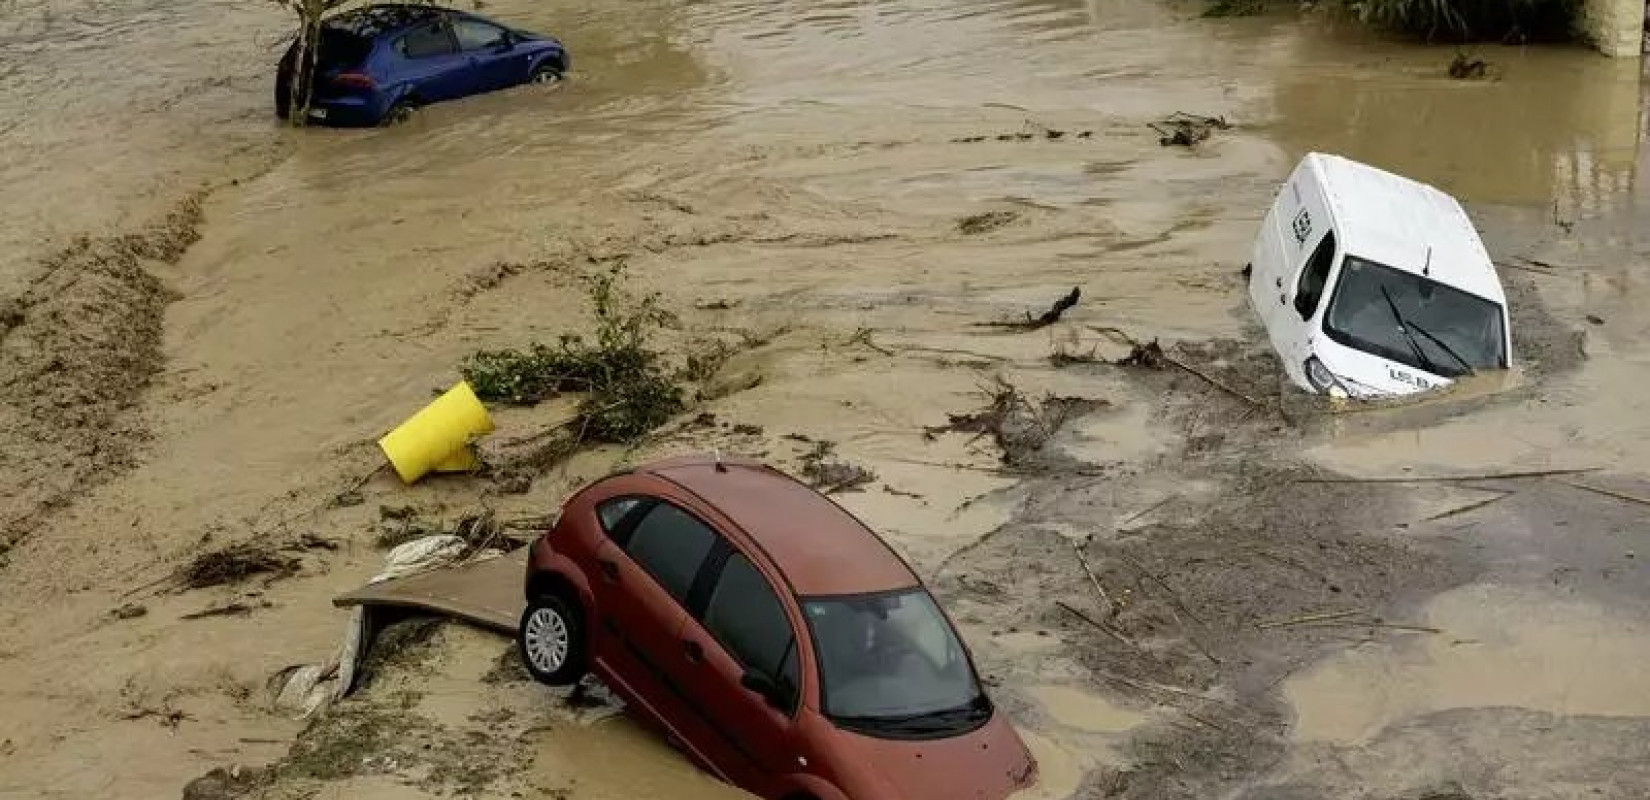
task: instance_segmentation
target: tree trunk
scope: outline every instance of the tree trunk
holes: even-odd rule
[[[295,126],[306,125],[313,96],[313,87],[315,72],[318,63],[322,10],[319,4],[306,4],[296,7],[299,20],[299,28],[293,51],[292,80],[290,87],[289,122]]]

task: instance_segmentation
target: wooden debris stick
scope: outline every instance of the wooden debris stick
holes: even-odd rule
[[[1443,634],[1443,630],[1435,627],[1401,623],[1389,623],[1378,621],[1346,619],[1336,619],[1302,624],[1302,627],[1322,628],[1341,627],[1361,627],[1386,629],[1435,634]]]
[[[1266,406],[1256,399],[1205,373],[1167,354],[1162,354],[1161,359],[1199,378],[1218,389],[1257,408],[1265,408]]]
[[[182,615],[180,620],[194,620],[217,616],[242,616],[251,614],[255,608],[240,602],[234,602],[227,605],[211,607],[200,611]]]
[[[1138,646],[1110,626],[1099,621],[1078,609],[1062,601],[1056,601],[1056,605],[1068,613],[1098,629],[1125,645],[1138,650]]]
[[[1366,611],[1356,609],[1346,611],[1317,613],[1288,619],[1258,623],[1255,627],[1264,630],[1340,619],[1366,613]]]
[[[1474,511],[1505,499],[1516,493],[1508,491],[1499,493],[1495,496],[1442,512],[1425,518],[1421,522],[1430,522],[1456,516]]]
[[[1130,516],[1122,522],[1119,528],[1125,528],[1132,523],[1145,516],[1159,509],[1178,497],[1177,495],[1171,495]]]
[[[1199,723],[1217,731],[1226,732],[1227,728],[1207,719],[1206,719],[1187,709],[1181,709],[1181,713],[1185,714],[1189,718]]]
[[[1548,276],[1553,276],[1559,274],[1552,270],[1533,263],[1527,263],[1523,264],[1512,262],[1495,262],[1495,266],[1502,268],[1506,268],[1520,270]]]
[[[1173,606],[1177,609],[1179,613],[1201,625],[1205,624],[1203,620],[1190,610],[1184,602],[1182,597],[1160,577],[1138,561],[1126,555],[1119,553],[1118,557],[1146,577],[1155,583],[1166,592]]]
[[[1573,488],[1609,497],[1631,503],[1650,506],[1650,499],[1573,481],[1557,481],[1562,484]]]
[[[1159,683],[1134,679],[1102,671],[1096,671],[1095,675],[1105,680],[1109,680],[1136,688],[1145,691],[1151,691],[1162,692],[1208,703],[1236,711],[1245,711],[1246,709],[1231,702]]]
[[[1452,476],[1426,476],[1330,477],[1298,478],[1293,482],[1304,484],[1359,484],[1382,483],[1433,483],[1523,479],[1588,473],[1599,471],[1597,467],[1494,473]]]
[[[1070,544],[1084,573],[1095,590],[1105,609],[1105,613],[1108,620],[1115,618],[1121,610],[1101,584],[1090,566],[1081,546],[1072,540]]]

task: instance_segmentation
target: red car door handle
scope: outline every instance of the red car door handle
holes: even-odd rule
[[[611,560],[605,559],[599,559],[598,562],[601,570],[606,578],[610,581],[617,581],[619,576],[619,572],[617,563]]]
[[[689,640],[684,640],[683,645],[687,660],[691,663],[699,663],[703,660],[704,654],[702,646],[697,641]]]

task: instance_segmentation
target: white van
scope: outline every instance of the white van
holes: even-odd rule
[[[1433,187],[1338,156],[1311,152],[1298,164],[1264,219],[1249,269],[1249,297],[1292,381],[1307,391],[1341,397],[1368,398],[1410,394],[1448,385],[1457,377],[1481,371],[1507,369],[1511,362],[1511,337],[1504,292],[1494,267],[1470,219],[1456,200]]]

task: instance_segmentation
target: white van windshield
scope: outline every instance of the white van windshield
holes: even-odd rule
[[[1483,369],[1497,369],[1506,367],[1502,308],[1499,304],[1412,273],[1405,272],[1347,254],[1323,326],[1325,334],[1338,343],[1444,377],[1455,377]]]

